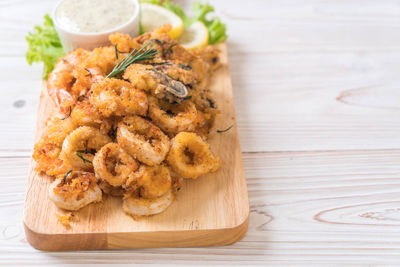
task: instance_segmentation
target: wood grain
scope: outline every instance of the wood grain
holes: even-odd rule
[[[272,266],[398,266],[400,261],[400,239],[398,222],[400,163],[399,107],[400,13],[399,0],[330,0],[253,0],[245,2],[238,0],[210,0],[228,29],[228,49],[239,133],[251,205],[249,231],[242,240],[230,246],[203,248],[172,248],[51,253],[43,253],[35,250],[27,243],[22,223],[22,213],[41,84],[41,65],[27,66],[24,56],[26,49],[24,37],[34,24],[41,23],[43,14],[51,11],[55,4],[54,0],[0,0],[0,86],[2,90],[0,120],[0,265],[59,266],[105,264],[109,266],[135,265],[170,266],[182,265],[199,266],[253,265]],[[192,1],[176,0],[188,7]]]
[[[177,247],[221,245],[230,244],[241,239],[247,231],[249,212],[249,206],[244,172],[236,124],[231,82],[227,62],[226,45],[220,44],[222,67],[213,74],[210,89],[221,112],[216,121],[217,126],[225,129],[227,124],[235,126],[231,130],[220,134],[213,130],[210,135],[209,140],[211,146],[215,153],[223,160],[224,164],[218,171],[195,180],[190,179],[185,180],[176,200],[166,211],[158,215],[135,220],[123,212],[121,198],[103,196],[103,201],[98,204],[92,204],[74,213],[79,221],[71,223],[71,227],[66,227],[59,223],[56,214],[62,214],[50,200],[48,196],[48,188],[51,182],[51,178],[34,170],[36,165],[32,160],[24,212],[24,223],[28,242],[36,248],[50,251],[157,247]],[[41,95],[38,113],[36,141],[40,136],[47,119],[54,109],[53,105],[44,88]]]

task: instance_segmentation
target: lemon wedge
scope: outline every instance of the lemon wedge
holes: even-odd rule
[[[176,39],[182,34],[183,30],[183,20],[171,11],[163,7],[151,4],[147,4],[143,3],[141,6],[141,16],[140,21],[144,32],[150,32],[159,27],[166,24],[171,24],[172,28],[169,33],[172,38]]]
[[[205,25],[201,22],[197,21],[192,24],[192,25],[185,29],[184,30],[181,36],[180,36],[178,40],[181,45],[185,48],[189,50],[191,50],[199,48],[204,47],[208,44],[209,36],[208,30]]]

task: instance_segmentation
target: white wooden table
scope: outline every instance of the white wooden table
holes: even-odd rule
[[[249,232],[243,240],[231,246],[206,248],[154,249],[50,253],[37,251],[27,244],[22,226],[22,211],[29,163],[33,145],[33,135],[41,82],[41,66],[28,67],[23,54],[27,51],[24,36],[34,25],[42,22],[43,14],[52,10],[55,0],[0,0],[0,266],[14,265],[121,264],[131,263],[148,264],[220,265],[224,264],[302,266],[345,266],[354,265],[365,266],[400,265],[400,1],[380,0],[347,0],[315,1],[287,0],[211,1],[229,28],[228,45],[240,136],[247,179],[251,208]]]

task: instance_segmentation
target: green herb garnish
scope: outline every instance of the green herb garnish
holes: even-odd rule
[[[88,163],[93,163],[91,161],[85,158],[78,152],[80,150],[76,151],[76,155],[81,159],[83,160],[81,161]]]
[[[192,70],[192,67],[189,65],[180,63],[179,65],[178,63],[178,67],[184,70]]]
[[[65,117],[60,120],[64,120],[71,116],[72,108],[73,107],[69,106],[69,114]]]
[[[217,133],[223,133],[228,131],[234,126],[232,125],[227,128],[228,129],[222,130],[217,130]]]
[[[77,99],[78,102],[82,101],[83,99],[88,98],[84,95],[79,95]]]
[[[72,171],[73,170],[69,170],[64,176],[63,180],[63,184],[65,184],[66,180],[66,179],[68,176]]]
[[[112,71],[107,75],[107,78],[115,77],[127,69],[131,64],[142,61],[155,59],[154,58],[154,57],[158,52],[158,51],[154,49],[150,49],[143,51],[150,43],[151,42],[147,42],[143,47],[138,50],[134,49],[126,58],[116,65]]]
[[[214,108],[216,108],[215,103],[212,99],[208,98],[205,99],[209,102],[210,108],[216,109]]]
[[[162,6],[167,9],[173,12],[183,20],[184,26],[186,28],[192,24],[197,21],[204,23],[209,33],[209,44],[213,44],[227,40],[226,28],[226,24],[222,23],[219,17],[214,17],[210,19],[205,19],[214,11],[214,7],[207,3],[203,3],[198,1],[193,4],[192,9],[194,16],[192,17],[187,16],[179,4],[173,4],[171,1],[167,0],[162,1],[158,0],[141,0],[142,3],[148,3]]]
[[[167,110],[166,112],[161,115],[171,116],[170,117],[176,116],[175,115],[171,110]]]
[[[117,134],[118,126],[116,126],[116,127],[112,129],[111,137],[112,137],[113,142],[115,142],[117,138]]]
[[[84,68],[88,73],[88,74],[84,76],[88,77],[92,75],[92,74],[89,69],[85,68]]]
[[[116,58],[116,59],[120,58],[118,56],[118,52],[117,45],[116,43],[114,47]]]
[[[194,3],[192,9],[194,14],[193,21],[200,21],[204,23],[208,30],[209,34],[209,44],[213,44],[225,41],[227,39],[226,28],[226,24],[221,22],[220,18],[215,17],[210,20],[206,19],[206,17],[210,13],[214,11],[214,7],[213,7],[207,3],[202,3],[199,1]]]
[[[162,51],[163,57],[164,57],[171,52],[173,47],[179,44],[177,43],[173,43],[175,44],[172,44],[166,49]]]

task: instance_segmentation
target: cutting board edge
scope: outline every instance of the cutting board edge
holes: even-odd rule
[[[29,244],[36,249],[44,251],[62,251],[118,249],[147,248],[176,247],[188,247],[217,246],[228,245],[239,241],[244,237],[247,232],[249,223],[250,213],[248,212],[246,218],[236,226],[229,228],[193,230],[171,231],[135,232],[105,233],[90,233],[68,234],[53,234],[39,233],[32,230],[26,222],[24,217],[24,226],[26,238]]]
[[[229,226],[212,227],[200,229],[187,229],[183,230],[179,229],[155,231],[129,232],[103,232],[47,233],[35,225],[33,215],[29,203],[25,200],[23,221],[27,240],[34,248],[46,251],[63,251],[80,250],[111,249],[157,247],[192,247],[205,246],[226,245],[234,243],[242,239],[245,235],[248,228],[250,209],[245,175],[241,156],[239,156],[239,167],[240,171],[238,184],[241,184],[241,197],[239,208],[240,212]],[[48,113],[49,115],[50,106],[46,106],[45,100],[47,95],[46,82],[40,95],[40,102],[38,110],[38,117],[37,128],[35,134],[35,142],[42,132],[39,128],[41,115]],[[220,68],[226,74],[227,82],[224,87],[232,93],[232,87],[227,58],[227,54],[226,43],[219,46],[225,59],[226,68]],[[36,173],[34,161],[32,159],[30,168],[28,184],[25,197],[27,198],[33,185],[32,174]],[[237,126],[235,111],[233,106],[233,96],[230,94],[231,105],[234,122]],[[239,146],[239,155],[241,155],[240,146],[237,129],[235,130],[236,139],[236,145]]]

